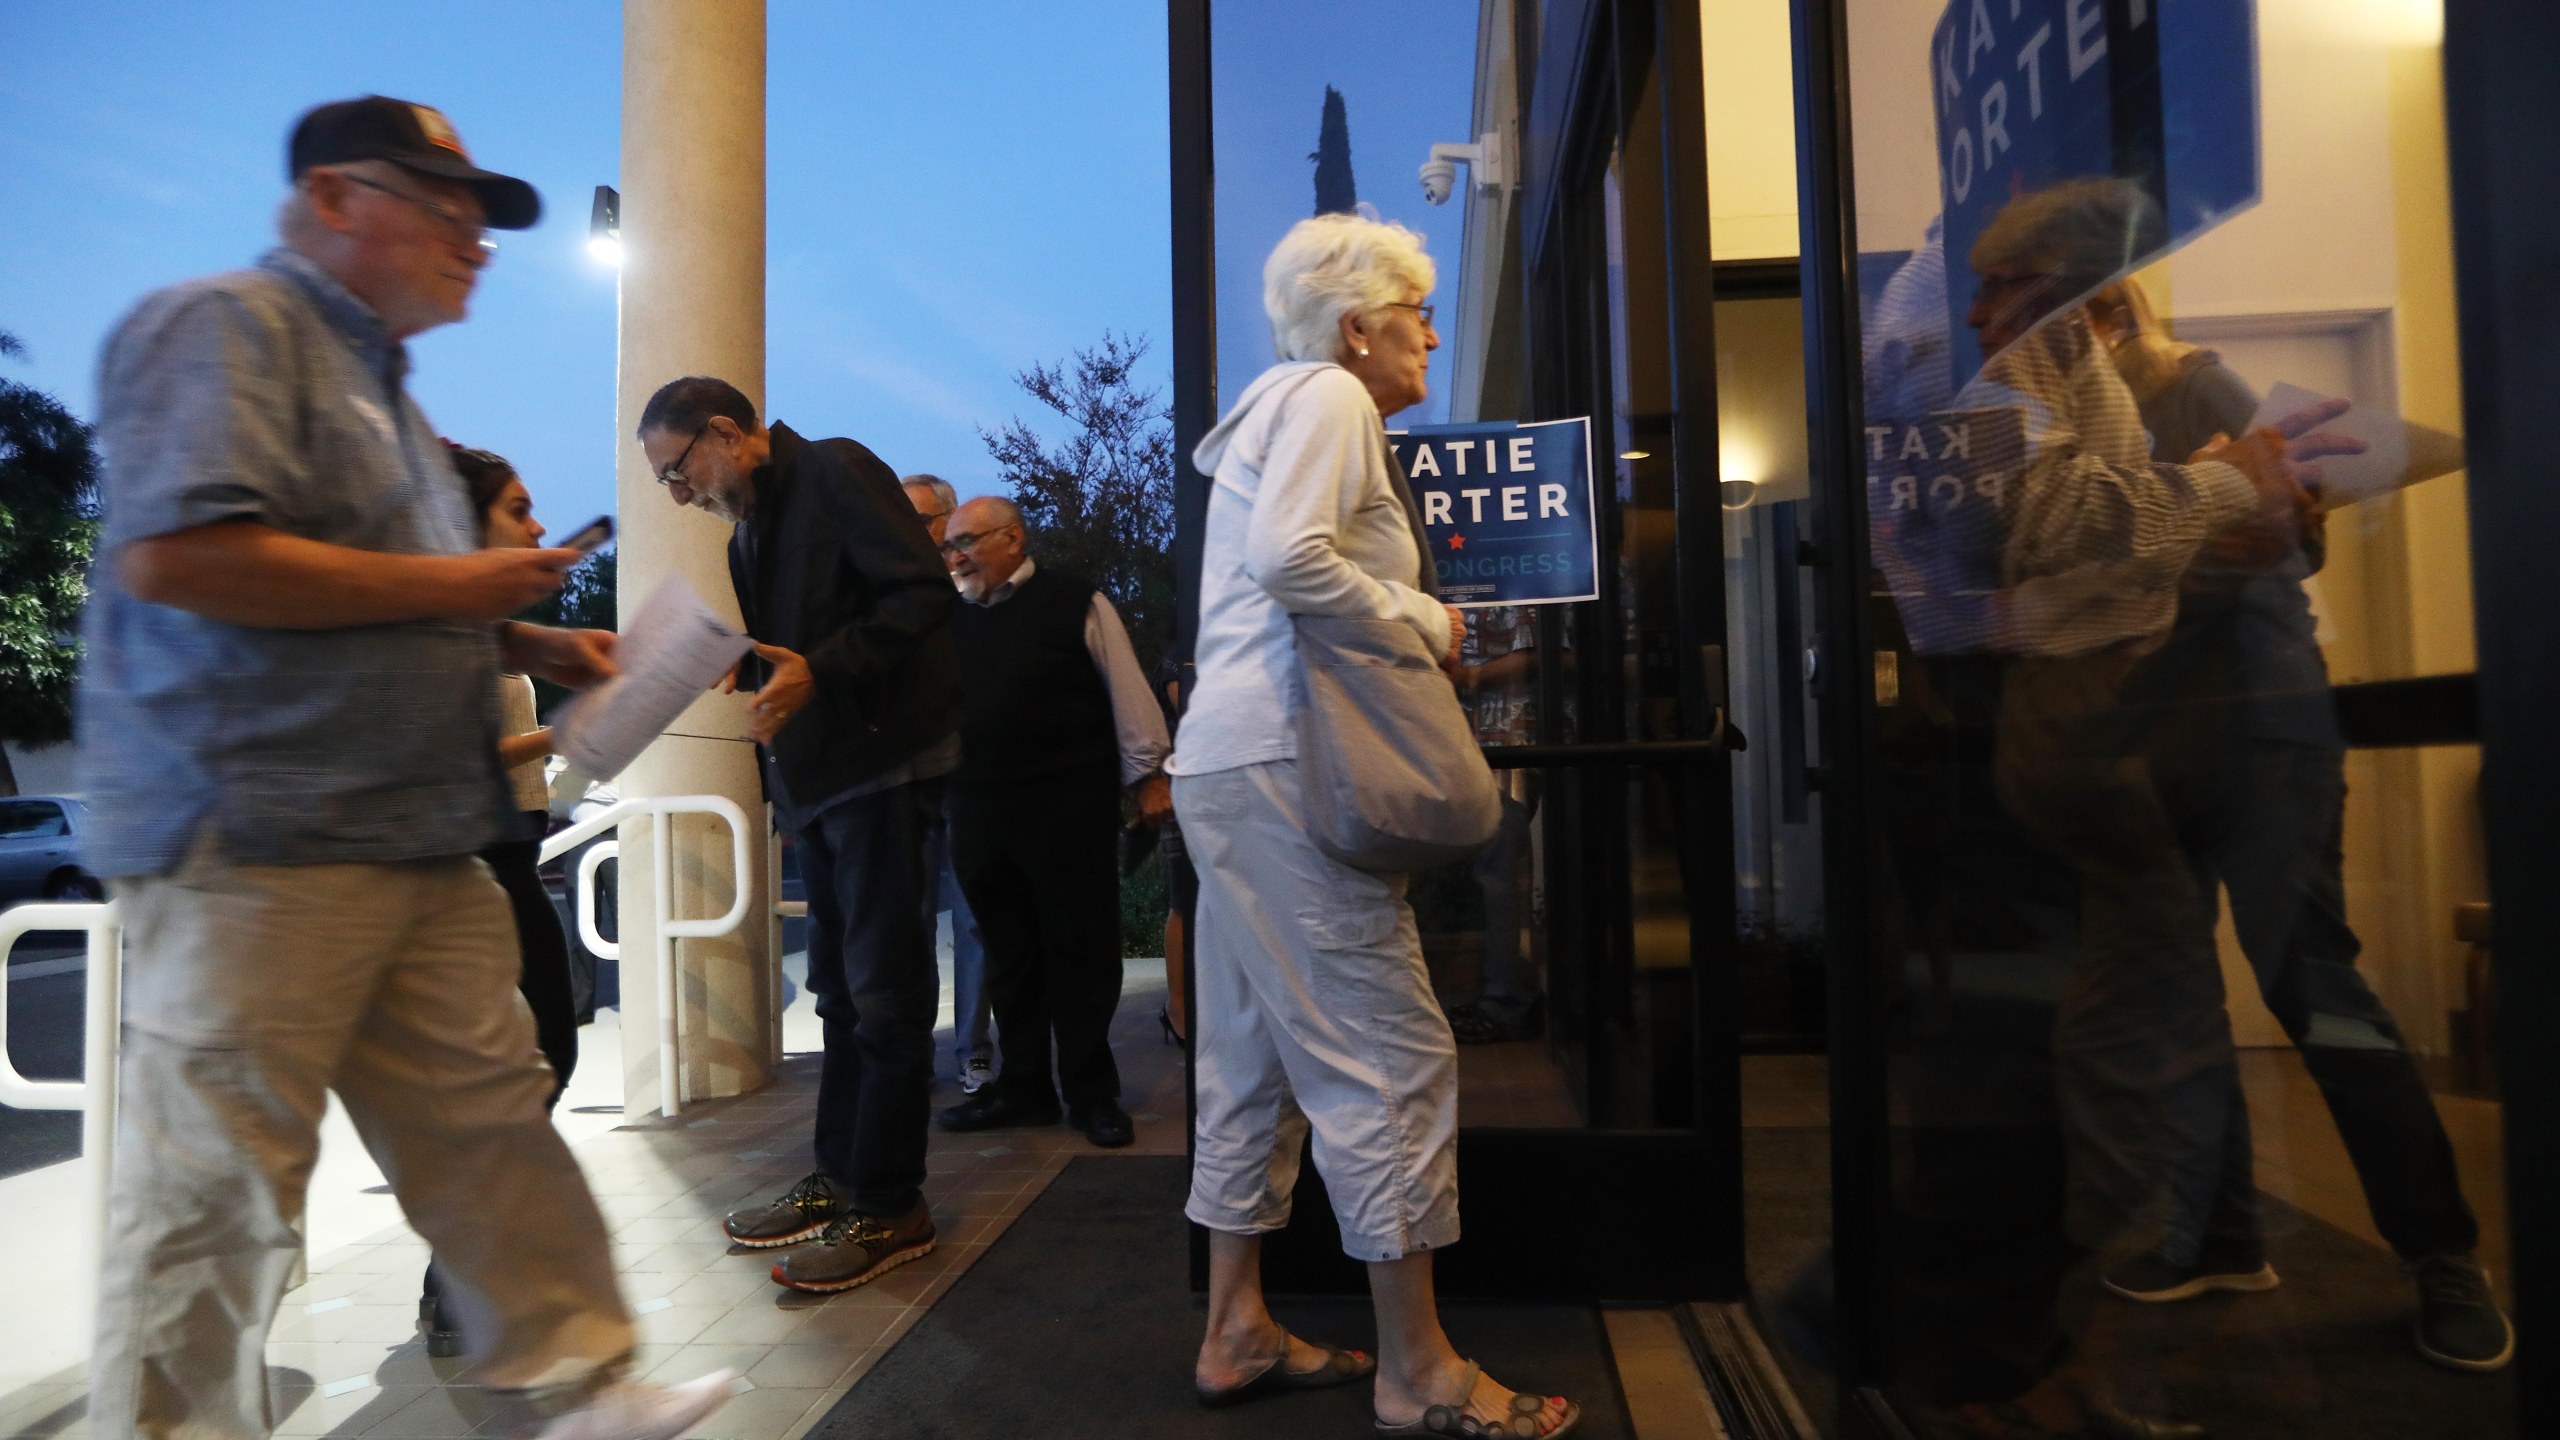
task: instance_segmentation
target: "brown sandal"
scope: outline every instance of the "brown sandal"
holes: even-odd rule
[[[1223,1408],[1276,1394],[1336,1387],[1375,1373],[1376,1361],[1364,1351],[1317,1346],[1327,1358],[1312,1370],[1292,1372],[1284,1367],[1289,1352],[1285,1338],[1282,1350],[1268,1365],[1249,1379],[1231,1386],[1214,1388],[1195,1384],[1195,1396],[1203,1408]]]
[[[1558,1398],[1515,1392],[1509,1414],[1497,1421],[1487,1421],[1467,1412],[1482,1371],[1479,1362],[1470,1362],[1462,1387],[1464,1398],[1457,1403],[1431,1405],[1414,1421],[1393,1425],[1380,1419],[1373,1423],[1376,1435],[1398,1440],[1408,1437],[1457,1437],[1461,1440],[1560,1440],[1577,1426],[1582,1413],[1579,1406]],[[1539,1418],[1552,1399],[1565,1405],[1559,1422],[1551,1428],[1540,1429]]]

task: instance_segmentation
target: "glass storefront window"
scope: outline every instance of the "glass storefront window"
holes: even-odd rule
[[[2157,1434],[2512,1435],[2497,1100],[2487,1080],[2483,969],[2461,915],[2486,896],[2474,745],[2412,745],[2389,720],[2396,696],[2474,668],[2440,70],[2425,6],[2266,0],[1846,0],[1872,576],[1876,977],[1890,1018],[1892,1392],[1903,1408],[1964,1434],[2061,1434],[2148,1422]]]

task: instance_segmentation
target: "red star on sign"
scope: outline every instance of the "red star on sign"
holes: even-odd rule
[[[1458,534],[1452,534],[1448,539],[1449,547],[1453,550],[1463,550],[1465,543],[1465,536]]]

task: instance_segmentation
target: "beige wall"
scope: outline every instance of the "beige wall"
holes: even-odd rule
[[[1798,250],[1790,17],[1788,0],[1701,0],[1708,139],[1712,255],[1718,259],[1793,258]]]

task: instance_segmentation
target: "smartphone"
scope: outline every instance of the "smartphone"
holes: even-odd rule
[[[611,541],[614,534],[614,522],[611,516],[599,516],[557,544],[562,548],[574,549],[582,555],[591,555]]]

